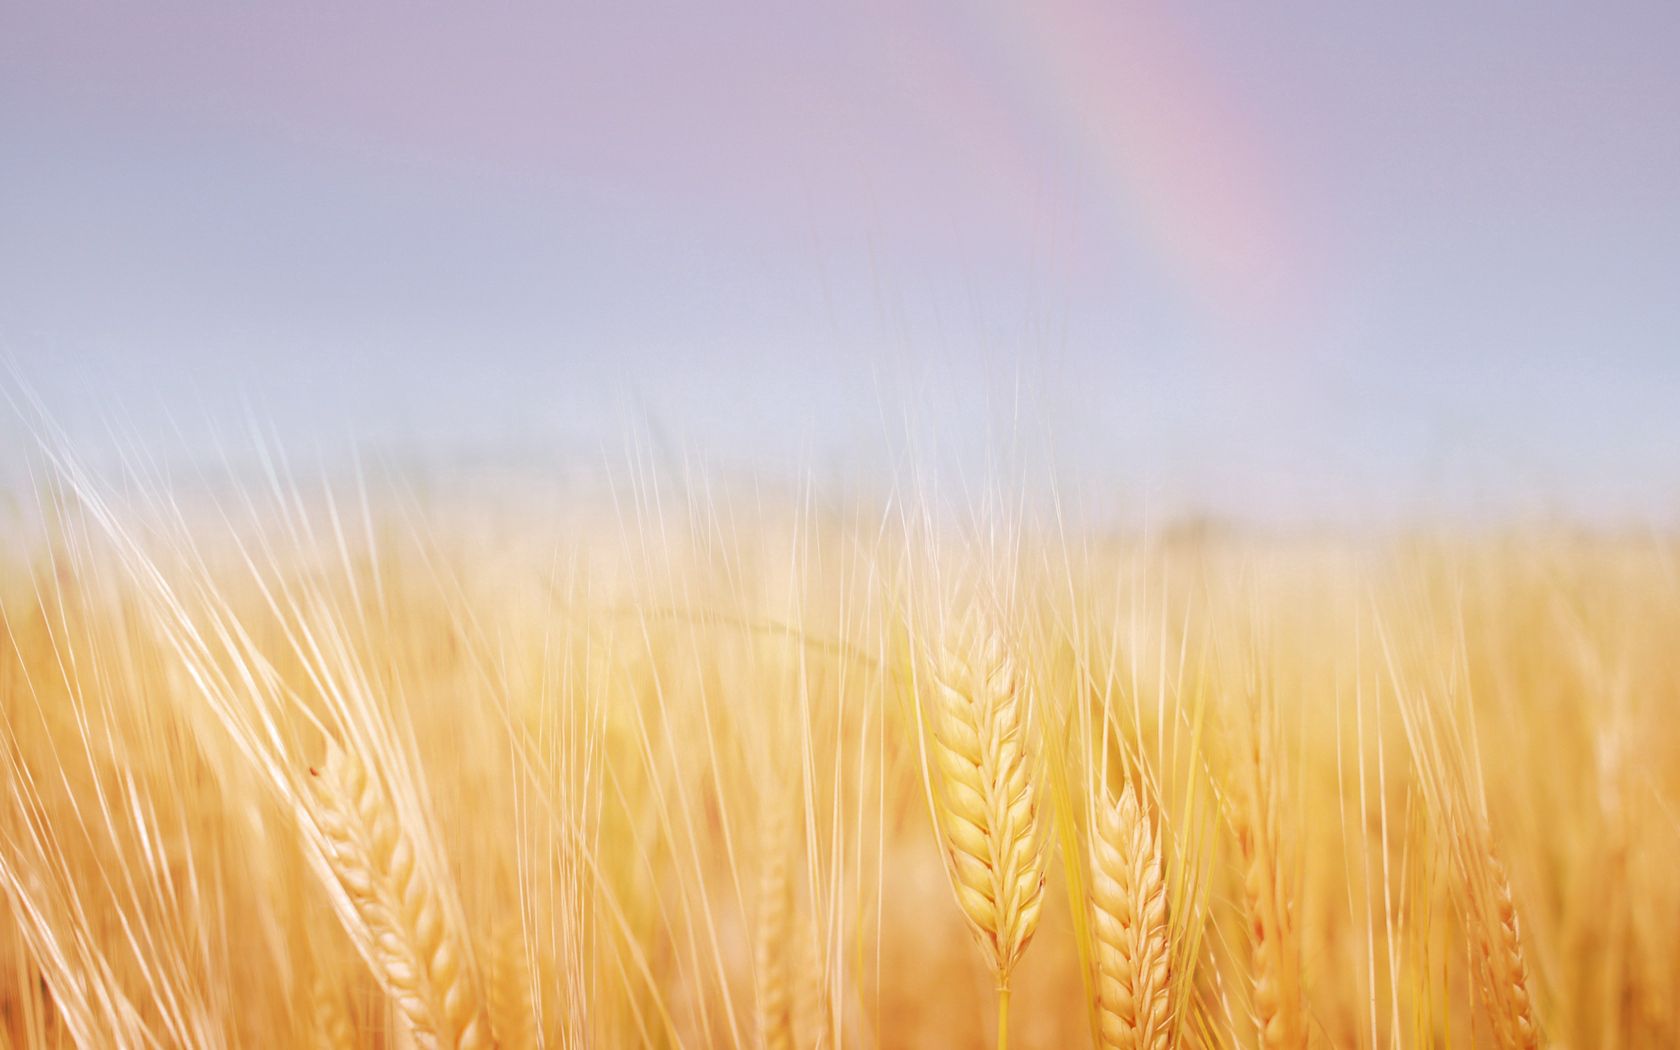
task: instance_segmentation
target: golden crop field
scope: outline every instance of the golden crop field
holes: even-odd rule
[[[176,501],[163,485],[106,485],[72,467],[49,473],[0,558],[0,688],[5,733],[0,845],[0,1032],[12,1047],[1443,1047],[1664,1047],[1680,1038],[1680,761],[1680,545],[1667,536],[1534,530],[1297,537],[1203,530],[1108,534],[1007,513],[941,514],[904,500],[837,506],[640,483],[613,507],[444,513],[420,498],[359,498],[280,480]]]

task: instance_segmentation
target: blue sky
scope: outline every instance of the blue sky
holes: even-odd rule
[[[420,456],[540,449],[587,456],[642,419],[725,462],[769,469],[878,469],[906,414],[929,439],[971,449],[1004,426],[1017,388],[1029,427],[1050,434],[1068,471],[1137,501],[1278,519],[1553,509],[1599,518],[1672,516],[1680,501],[1680,16],[1671,5],[1466,11],[1458,6],[1054,4],[933,3],[674,11],[505,4],[488,13],[453,5],[29,5],[0,14],[0,349],[71,427],[88,432],[119,409],[148,437],[237,425],[248,407],[289,440],[356,439]]]

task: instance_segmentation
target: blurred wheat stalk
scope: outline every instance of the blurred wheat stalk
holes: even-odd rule
[[[1214,536],[1160,542],[1039,540],[1018,529],[1004,557],[963,537],[788,510],[722,529],[716,505],[664,506],[652,521],[495,519],[489,533],[423,518],[400,531],[320,497],[201,517],[136,505],[74,474],[52,486],[38,538],[0,551],[0,672],[6,788],[0,819],[0,1032],[10,1046],[831,1047],[997,1045],[1133,1047],[1674,1046],[1680,969],[1680,739],[1668,706],[1680,690],[1680,590],[1673,541],[1526,535],[1357,550]],[[946,588],[978,564],[995,586],[981,593]]]

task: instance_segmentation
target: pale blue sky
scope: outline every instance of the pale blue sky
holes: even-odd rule
[[[640,415],[728,464],[867,469],[904,411],[955,447],[977,444],[1003,414],[1000,392],[1022,385],[1029,421],[1052,432],[1064,465],[1133,498],[1275,518],[1560,507],[1596,517],[1672,515],[1680,505],[1680,12],[1674,5],[1464,9],[1464,5],[917,4],[694,6],[678,12],[607,5],[278,5],[12,5],[0,18],[0,349],[71,425],[88,431],[115,404],[149,434],[237,423],[246,400],[286,438],[342,434],[425,457],[455,452],[590,454]]]

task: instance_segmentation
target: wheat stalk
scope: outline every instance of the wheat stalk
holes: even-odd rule
[[[1092,846],[1092,876],[1090,892],[1097,952],[1098,1003],[1100,1012],[1099,1041],[1104,1050],[1164,1050],[1173,1045],[1173,1022],[1170,998],[1170,950],[1167,899],[1159,846],[1129,781],[1116,801],[1104,805],[1096,820]]]
[[[999,632],[990,630],[947,646],[935,685],[938,705],[935,747],[941,784],[938,818],[954,892],[996,978],[999,1009],[998,1046],[1007,1045],[1009,984],[1012,971],[1035,932],[1042,904],[1044,879],[1035,795],[1026,747],[1026,711],[1013,660]]]
[[[399,1010],[417,1043],[428,1049],[480,1050],[494,1045],[474,984],[464,943],[446,926],[443,900],[375,777],[349,752],[329,740],[326,759],[314,772],[313,816],[325,841],[327,864],[364,928],[356,933],[377,981]]]

